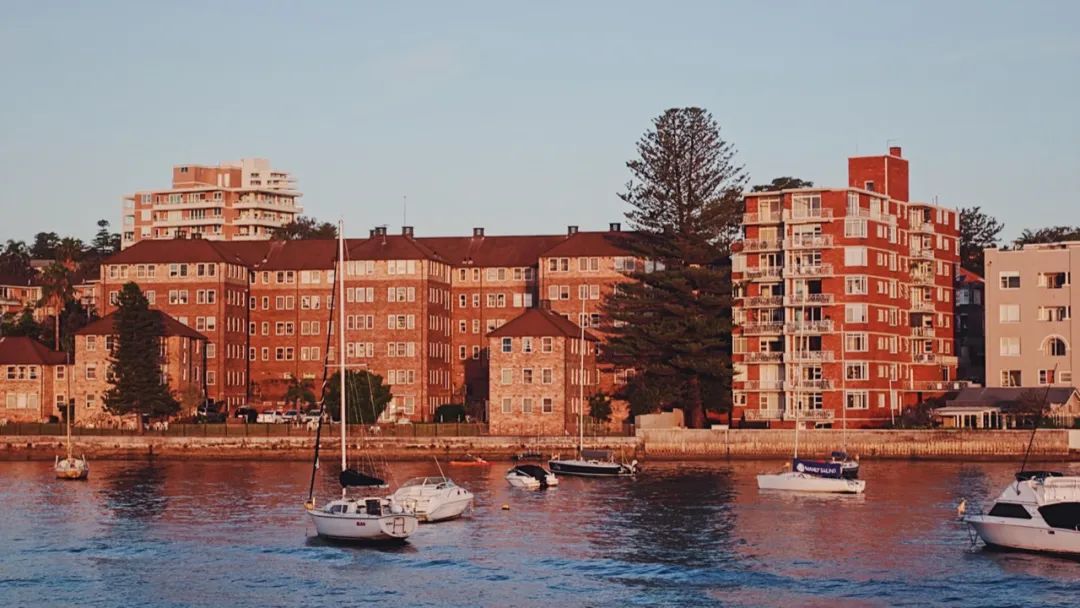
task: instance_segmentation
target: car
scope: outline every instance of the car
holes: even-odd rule
[[[268,409],[258,414],[256,422],[261,423],[268,423],[273,424],[282,422],[282,414],[281,410]]]
[[[320,410],[316,409],[312,409],[302,414],[300,418],[301,422],[306,423],[318,422],[321,415]]]
[[[248,406],[239,406],[234,413],[235,418],[251,423],[256,422],[259,415],[259,413],[255,408]]]
[[[299,420],[300,414],[299,410],[292,409],[285,411],[282,415],[282,422],[287,423],[294,423]]]
[[[222,423],[226,421],[226,413],[222,411],[221,406],[214,403],[204,403],[197,408],[196,413],[196,419],[198,422],[213,423]]]

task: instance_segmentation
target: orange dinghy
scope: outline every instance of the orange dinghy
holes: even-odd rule
[[[490,466],[489,462],[480,457],[469,454],[464,455],[466,456],[455,458],[450,460],[449,464],[453,466]]]

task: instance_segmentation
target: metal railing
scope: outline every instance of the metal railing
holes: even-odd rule
[[[807,350],[797,350],[784,353],[784,361],[792,363],[805,363],[832,362],[835,356],[834,351],[830,350],[813,351]]]
[[[743,382],[743,390],[754,391],[778,391],[783,390],[784,383],[779,380],[747,380]]]
[[[778,307],[783,305],[783,296],[754,296],[743,299],[743,307]]]
[[[783,266],[770,266],[763,267],[759,266],[757,267],[746,267],[743,272],[748,278],[780,278],[782,274]]]
[[[833,217],[832,209],[824,208],[813,208],[809,209],[790,209],[784,211],[784,220],[791,222],[798,222],[803,221],[810,222],[831,220]]]
[[[783,357],[783,352],[750,352],[745,354],[744,361],[751,363],[780,362]]]
[[[785,389],[789,391],[800,390],[828,390],[832,388],[833,384],[831,380],[825,379],[798,379],[785,382]]]
[[[759,212],[755,213],[751,212],[743,214],[743,224],[749,224],[772,223],[779,223],[781,220],[781,212]]]
[[[931,338],[935,337],[936,333],[935,328],[931,327],[912,327],[912,334],[914,337],[925,338]]]
[[[761,409],[752,409],[748,408],[744,412],[745,419],[750,421],[769,420],[782,420],[784,416],[784,410],[779,408]]]
[[[831,247],[833,244],[833,236],[824,234],[815,234],[813,235],[793,235],[784,241],[789,249],[801,249]]]
[[[206,424],[182,423],[170,423],[167,428],[153,425],[142,433],[136,428],[125,427],[113,428],[93,428],[75,425],[72,429],[73,436],[135,436],[139,435],[169,437],[313,437],[316,432],[305,425],[260,423],[230,422]],[[355,438],[362,433],[369,437],[433,437],[482,436],[488,434],[487,423],[414,423],[402,424],[349,425],[348,435]],[[45,423],[10,422],[0,426],[0,435],[17,436],[61,436],[65,434],[65,425],[58,423]],[[330,423],[334,429],[339,428],[337,424]]]
[[[833,322],[830,320],[805,320],[801,321],[794,321],[790,322],[785,325],[785,331],[793,333],[821,333],[833,331]]]
[[[748,252],[779,250],[783,248],[784,240],[769,240],[748,239],[741,241],[742,250]]]
[[[789,277],[810,277],[829,276],[833,275],[833,268],[831,264],[818,264],[816,265],[805,264],[801,265],[789,265],[784,267],[784,276]]]
[[[931,301],[920,300],[916,300],[911,303],[911,309],[917,311],[921,311],[934,312],[936,307],[935,306],[935,302]]]
[[[834,295],[830,293],[804,293],[802,294],[789,294],[786,298],[786,304],[790,306],[803,305],[821,305],[832,304],[834,300]]]
[[[745,323],[740,325],[744,334],[779,334],[784,332],[784,324],[781,322],[770,322],[768,323]]]

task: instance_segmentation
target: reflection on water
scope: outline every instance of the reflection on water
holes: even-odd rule
[[[0,463],[0,497],[6,510],[0,524],[0,605],[219,606],[327,605],[332,603],[423,606],[476,605],[486,606],[769,605],[846,607],[942,604],[965,605],[1074,605],[1080,563],[1057,558],[971,549],[966,528],[955,518],[956,501],[965,497],[972,512],[987,504],[1011,478],[1012,464],[908,463],[865,462],[862,473],[869,486],[864,496],[821,496],[758,492],[754,476],[775,462],[653,463],[638,479],[562,479],[560,486],[539,493],[511,489],[502,478],[508,464],[448,471],[457,482],[476,492],[476,509],[462,520],[422,526],[407,545],[363,549],[318,539],[303,509],[310,468],[302,462],[99,462],[87,483],[60,483],[51,479],[51,463]],[[433,462],[391,464],[391,482],[437,473]],[[321,502],[337,494],[336,471],[320,470],[316,493]]]

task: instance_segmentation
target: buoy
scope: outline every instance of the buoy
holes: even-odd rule
[[[504,504],[501,506],[502,510],[509,510],[510,508],[509,504]]]
[[[957,506],[957,515],[962,517],[966,512],[966,499],[962,498]]]

